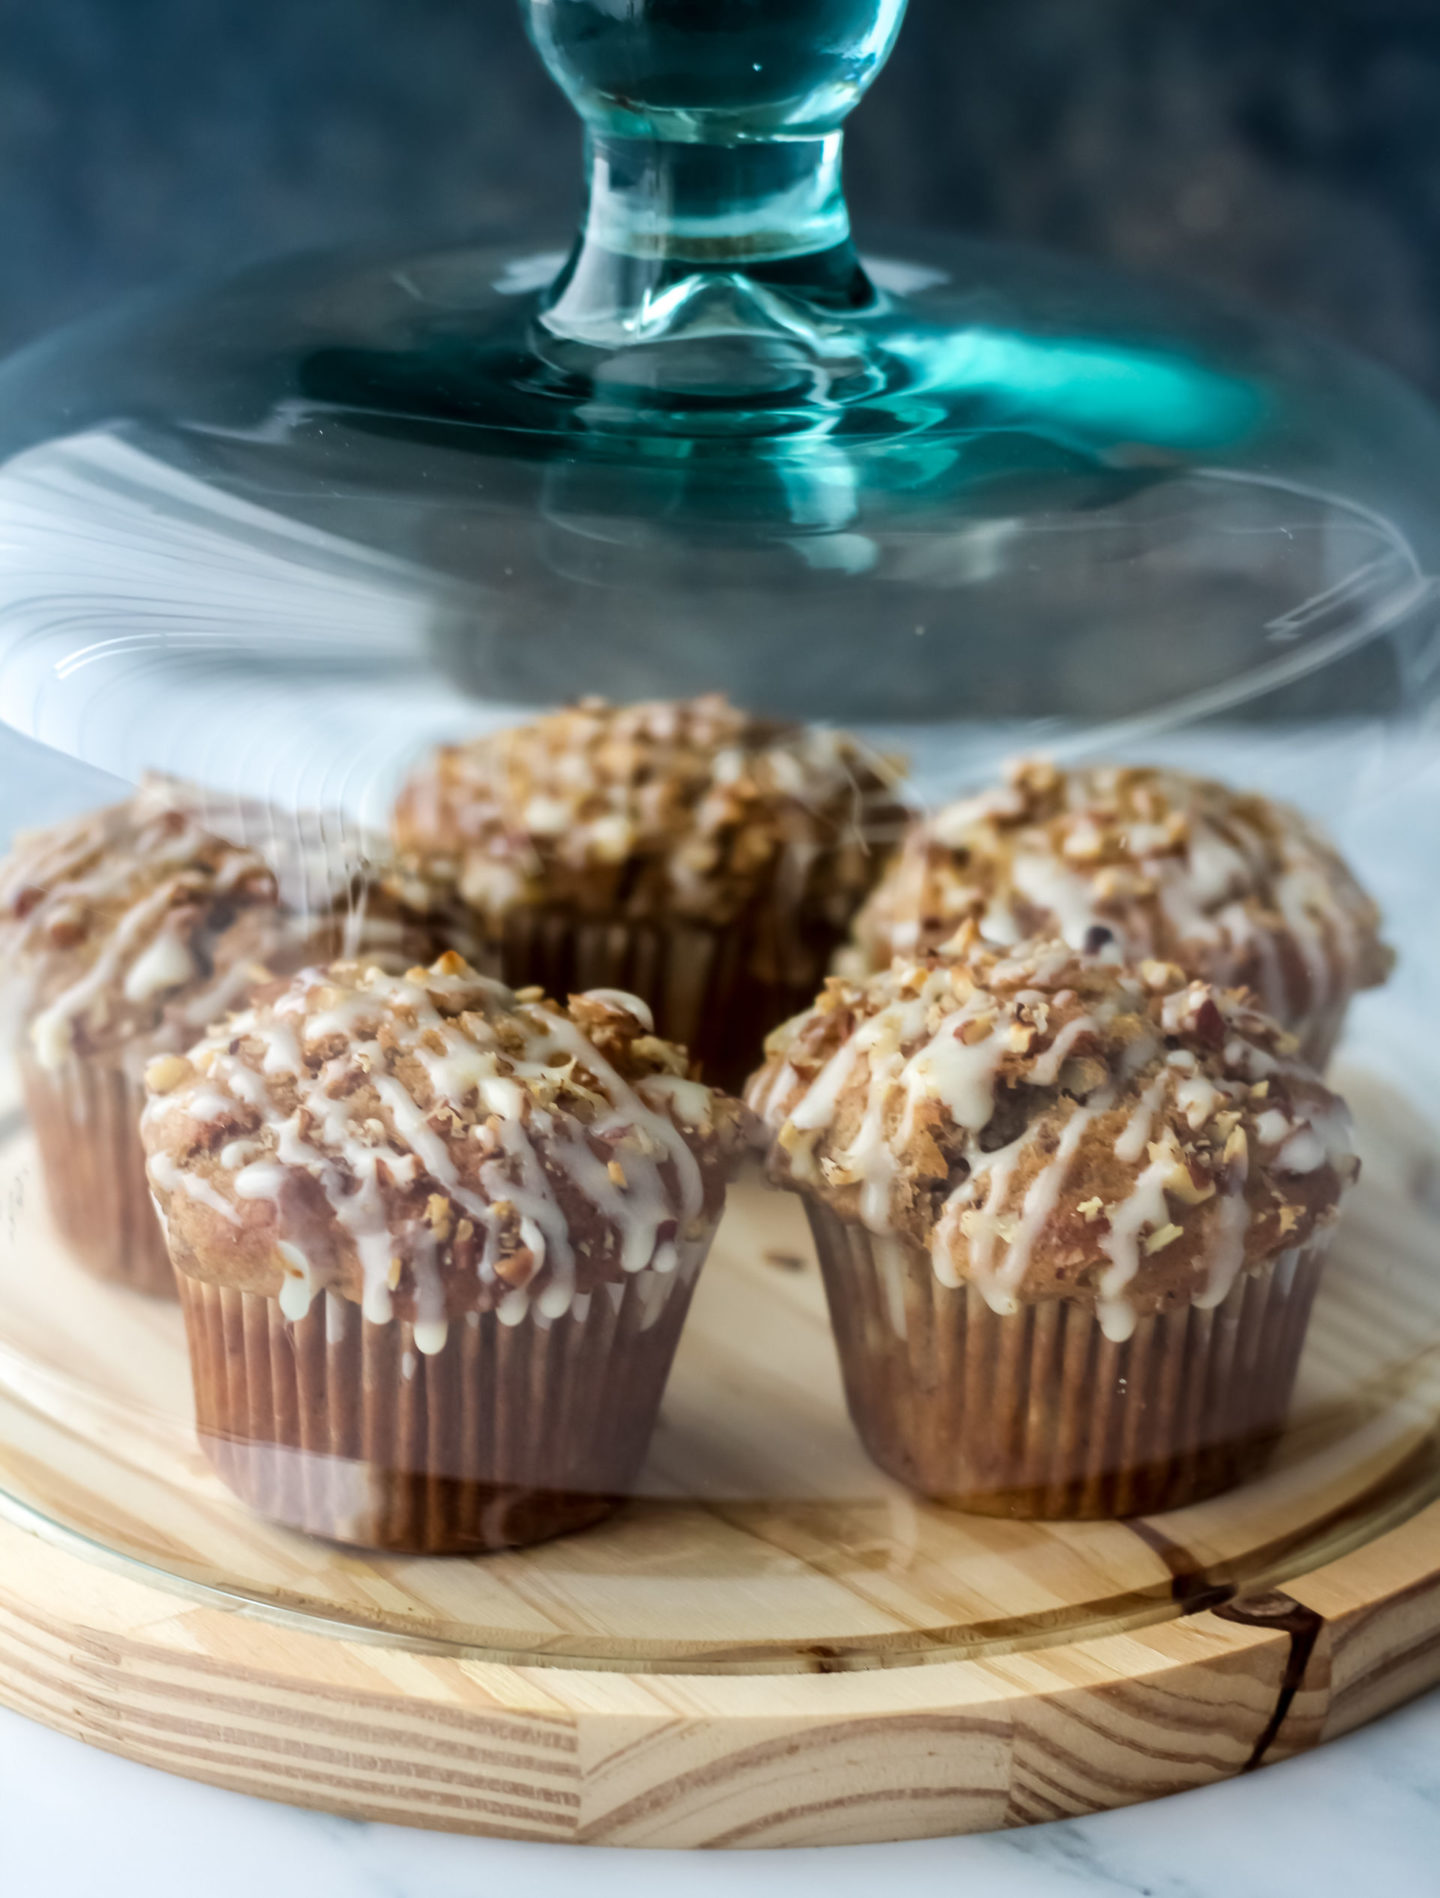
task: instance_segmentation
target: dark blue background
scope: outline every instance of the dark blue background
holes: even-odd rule
[[[1355,340],[1440,393],[1440,0],[916,0],[894,61],[853,123],[849,177],[862,234],[890,218],[1038,238],[1153,273],[1227,286]],[[411,227],[445,231],[496,220],[563,229],[576,207],[575,126],[523,40],[515,0],[0,0],[0,348],[126,288],[260,253]]]

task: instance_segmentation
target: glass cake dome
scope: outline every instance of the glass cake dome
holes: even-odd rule
[[[489,1657],[685,1673],[897,1666],[1139,1625],[1303,1572],[1440,1494],[1440,865],[1440,420],[1412,390],[1323,340],[1234,307],[1015,248],[898,233],[853,240],[840,181],[841,123],[886,61],[904,0],[770,0],[764,5],[528,0],[536,48],[585,121],[589,195],[579,236],[291,258],[54,335],[0,367],[0,766],[12,856],[0,873],[11,1067],[0,1143],[0,1511],[146,1572],[286,1616]]]

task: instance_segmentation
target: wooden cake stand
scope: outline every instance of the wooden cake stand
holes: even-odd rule
[[[740,1187],[700,1286],[641,1496],[601,1528],[539,1548],[472,1561],[368,1557],[268,1527],[228,1495],[195,1448],[177,1309],[93,1284],[69,1264],[48,1227],[24,1123],[10,1117],[0,1170],[0,1701],[99,1747],[218,1785],[369,1819],[533,1839],[655,1846],[771,1846],[882,1840],[978,1830],[1112,1807],[1217,1780],[1317,1745],[1440,1679],[1440,1247],[1440,1164],[1409,1110],[1364,1076],[1346,1075],[1367,1159],[1309,1335],[1294,1419],[1270,1473],[1231,1496],[1149,1521],[1037,1525],[975,1518],[917,1502],[870,1467],[847,1421],[816,1268],[795,1204]]]

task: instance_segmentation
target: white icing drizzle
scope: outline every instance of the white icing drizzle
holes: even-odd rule
[[[1244,1168],[1235,1190],[1220,1197],[1216,1210],[1207,1285],[1194,1296],[1193,1302],[1199,1309],[1211,1309],[1220,1304],[1229,1293],[1244,1263],[1245,1246],[1251,1215],[1244,1189]]]
[[[1100,1096],[1076,1110],[1068,1121],[1051,1161],[1033,1177],[1023,1202],[1018,1227],[1007,1248],[1005,1258],[989,1285],[977,1280],[988,1304],[998,1312],[1019,1309],[1015,1293],[1025,1277],[1036,1241],[1057,1206],[1073,1158],[1089,1125],[1113,1103],[1113,1096],[1105,1089]]]
[[[1170,1220],[1165,1185],[1174,1163],[1168,1154],[1152,1160],[1137,1178],[1128,1197],[1119,1205],[1108,1209],[1108,1229],[1099,1242],[1111,1262],[1097,1283],[1097,1314],[1107,1337],[1118,1343],[1131,1334],[1135,1321],[1135,1310],[1124,1294],[1139,1270],[1141,1236],[1145,1228],[1162,1226]]]
[[[1314,1171],[1324,1164],[1329,1156],[1324,1142],[1313,1126],[1305,1126],[1293,1133],[1280,1149],[1275,1162],[1278,1171],[1292,1175],[1302,1175]]]
[[[180,902],[226,893],[247,878],[263,875],[266,866],[253,852],[225,843],[200,827],[162,784],[146,783],[129,803],[24,839],[8,864],[0,868],[0,912],[12,906],[23,890],[42,892],[21,920],[12,950],[19,961],[48,954],[56,930],[67,924],[86,934],[98,927],[92,912],[112,909],[114,916],[94,938],[98,953],[83,973],[33,1017],[29,1034],[37,1057],[44,1067],[57,1070],[72,1053],[76,1026],[112,985],[130,1005],[142,1008],[193,984],[198,972],[194,955],[177,929],[164,926],[168,915]],[[222,971],[220,982],[234,984],[236,970]]]
[[[290,1241],[280,1240],[276,1246],[286,1269],[283,1277],[278,1301],[283,1315],[292,1322],[298,1322],[306,1316],[319,1287],[318,1278],[308,1257],[301,1248]]]
[[[1033,761],[1016,765],[1006,788],[944,806],[916,829],[859,920],[857,936],[872,968],[919,947],[927,919],[976,918],[989,940],[1008,945],[1037,933],[1056,934],[1072,947],[1132,961],[1165,954],[1224,986],[1244,980],[1256,989],[1267,1012],[1296,1029],[1338,1007],[1383,964],[1372,907],[1306,820],[1279,804],[1262,811],[1224,786],[1169,770],[1095,767],[1067,772]],[[1288,972],[1281,954],[1293,942]]]
[[[172,931],[162,930],[147,947],[132,961],[123,980],[122,991],[128,1001],[139,1003],[152,999],[155,995],[180,987],[195,975],[194,960],[187,946]]]
[[[1015,888],[1022,896],[1054,918],[1056,931],[1072,949],[1081,949],[1091,928],[1103,922],[1093,880],[1069,868],[1047,850],[1016,850],[1011,873]]]
[[[33,1019],[30,1028],[31,1041],[41,1065],[51,1070],[59,1068],[72,1051],[74,1023],[89,1005],[117,976],[135,942],[142,940],[152,923],[169,909],[174,895],[174,885],[167,882],[132,907],[119,922],[106,945],[89,970]]]
[[[1294,1129],[1294,1122],[1284,1113],[1272,1108],[1262,1113],[1255,1122],[1255,1133],[1261,1145],[1274,1147],[1281,1144]]]
[[[1147,997],[1136,979],[1117,969],[1076,989],[1061,987],[1071,966],[1097,972],[1106,964],[1040,944],[998,957],[981,942],[960,940],[949,955],[894,965],[867,980],[871,995],[830,999],[788,1027],[750,1098],[776,1130],[790,1179],[811,1188],[854,1189],[853,1212],[876,1239],[890,1242],[914,1214],[908,1174],[925,1109],[941,1107],[957,1135],[942,1149],[957,1181],[937,1212],[927,1240],[935,1277],[954,1289],[964,1273],[996,1313],[1014,1313],[1076,1160],[1102,1116],[1121,1121],[1109,1144],[1115,1160],[1132,1173],[1124,1197],[1108,1205],[1096,1197],[1080,1210],[1105,1261],[1095,1284],[1097,1316],[1107,1336],[1120,1343],[1134,1332],[1137,1310],[1132,1288],[1146,1258],[1177,1242],[1192,1218],[1203,1223],[1205,1279],[1194,1301],[1207,1307],[1223,1300],[1246,1261],[1252,1214],[1244,1188],[1251,1148],[1280,1148],[1270,1163],[1277,1173],[1304,1173],[1329,1162],[1345,1185],[1352,1153],[1348,1114],[1301,1063],[1262,1045],[1275,1031],[1244,1005],[1198,982]],[[1051,1101],[1034,1099],[1027,1126],[1002,1149],[986,1152],[979,1142],[994,1116],[997,1074],[1009,1050],[1022,1055],[1016,1078],[1026,1088],[1053,1088],[1087,1036],[1097,1044],[1109,1079],[1057,1114]],[[860,1016],[812,1073],[813,1025],[838,1005]],[[1266,1105],[1261,1081],[1290,1076],[1287,1113]],[[1043,1131],[1056,1145],[1044,1164],[1032,1164],[1033,1143]],[[1167,1050],[1149,1010],[1166,1036],[1196,1036],[1194,1044]],[[1140,1087],[1124,1118],[1114,1112],[1124,1088]],[[823,1140],[846,1101],[845,1136]],[[1013,1198],[1022,1168],[1029,1175],[1018,1207]],[[1055,1011],[1068,1017],[1045,1044]],[[1216,1013],[1228,1032],[1216,1050]],[[1228,860],[1216,852],[1214,876]]]
[[[181,1170],[168,1155],[155,1154],[147,1162],[148,1177],[154,1185],[168,1192],[181,1189],[190,1197],[214,1210],[232,1224],[239,1224],[239,1218],[234,1207],[207,1180]]]
[[[1063,1064],[1077,1040],[1088,1034],[1095,1034],[1097,1027],[1095,1019],[1087,1014],[1082,1014],[1065,1025],[1047,1050],[1033,1065],[1031,1075],[1034,1084],[1043,1086],[1054,1085],[1058,1079]]]
[[[480,1276],[493,1282],[498,1234],[508,1205],[532,1257],[532,1273],[549,1276],[533,1308],[546,1323],[564,1315],[574,1300],[576,1262],[569,1221],[549,1168],[614,1228],[625,1274],[673,1275],[681,1254],[663,1228],[683,1230],[703,1213],[704,1185],[698,1161],[671,1115],[648,1103],[645,1092],[703,1128],[712,1096],[697,1084],[669,1074],[646,1077],[643,1093],[629,1084],[571,1020],[539,1006],[520,1005],[506,988],[473,975],[430,971],[422,982],[369,969],[359,989],[308,1015],[305,1007],[324,972],[305,972],[271,1010],[242,1014],[195,1051],[208,1071],[193,1089],[152,1101],[147,1118],[203,1108],[208,1118],[233,1109],[236,1100],[259,1111],[261,1124],[231,1182],[237,1199],[270,1201],[283,1227],[285,1184],[298,1171],[316,1182],[361,1264],[364,1315],[377,1324],[392,1318],[398,1253],[408,1257],[416,1282],[415,1348],[426,1355],[443,1348],[447,1330],[434,1235],[427,1226],[396,1234],[388,1226],[384,1182],[413,1183],[422,1170],[474,1223],[481,1242]],[[477,1168],[479,1190],[466,1184],[433,1120],[437,1108],[460,1109],[469,1100],[494,1118],[473,1123],[469,1132],[490,1149]],[[287,1234],[289,1266],[281,1295],[288,1317],[300,1315],[320,1288],[321,1277]],[[544,1104],[579,1065],[590,1071],[595,1111],[586,1123]],[[394,1069],[404,1054],[419,1060],[436,1099],[424,1107]],[[533,1306],[524,1287],[507,1290],[498,1308],[502,1323],[517,1323]],[[359,1126],[352,1094],[357,1068],[380,1103]],[[265,1076],[287,1079],[296,1104],[287,1116],[278,1114]],[[504,1048],[489,1017],[502,1014],[524,1037],[519,1053]],[[448,993],[464,1001],[466,1028],[434,1004]],[[261,1042],[260,1075],[232,1046]],[[302,1054],[302,1044],[330,1055],[314,1073]],[[617,1010],[630,1005],[619,991],[595,996]],[[187,1191],[194,1175],[175,1169]]]
[[[596,988],[584,992],[583,998],[631,1015],[640,1022],[647,1032],[653,1033],[655,1026],[653,1014],[648,1004],[639,997],[624,991],[608,988]]]
[[[1137,1162],[1145,1151],[1150,1138],[1158,1105],[1167,1087],[1168,1077],[1162,1073],[1149,1083],[1121,1132],[1115,1140],[1113,1150],[1117,1158],[1127,1165]]]

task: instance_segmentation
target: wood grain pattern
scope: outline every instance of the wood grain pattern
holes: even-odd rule
[[[1299,1414],[1273,1474],[1232,1497],[1147,1522],[1039,1525],[970,1519],[916,1502],[872,1471],[845,1420],[813,1259],[792,1207],[742,1190],[696,1304],[642,1498],[606,1528],[534,1551],[471,1562],[364,1558],[268,1528],[227,1495],[194,1450],[176,1311],[84,1281],[54,1248],[21,1139],[0,1162],[0,1701],[95,1744],[191,1777],[323,1809],[461,1831],[646,1846],[807,1844],[912,1837],[1027,1823],[1200,1785],[1319,1744],[1440,1678],[1440,1463],[1434,1446],[1440,1306],[1426,1183],[1433,1156],[1392,1098],[1353,1082],[1372,1154],[1306,1352]]]

